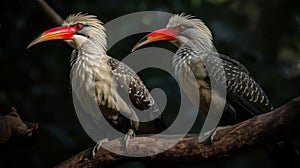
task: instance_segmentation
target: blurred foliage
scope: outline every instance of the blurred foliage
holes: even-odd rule
[[[81,127],[73,107],[69,83],[69,58],[72,49],[66,44],[62,42],[52,42],[44,43],[26,50],[27,46],[34,37],[46,29],[56,26],[34,0],[29,1],[17,0],[0,0],[0,36],[1,40],[0,57],[0,113],[8,112],[9,106],[15,106],[24,120],[40,123],[42,128],[40,137],[36,143],[25,147],[18,146],[9,148],[0,147],[0,167],[6,166],[11,167],[51,167],[61,162],[94,144]],[[57,0],[48,2],[61,16],[65,17],[72,13],[80,11],[97,15],[105,23],[122,15],[138,11],[153,10],[175,13],[184,12],[194,15],[202,19],[212,30],[214,37],[214,43],[219,52],[230,56],[242,62],[251,72],[264,89],[276,107],[286,102],[292,98],[300,95],[300,8],[299,1],[293,0],[264,1],[258,0],[174,0],[170,1],[146,0],[135,1],[131,0],[112,0],[106,1],[102,0],[70,1]],[[207,163],[201,165],[204,167],[272,167],[273,163],[265,158],[265,154],[257,150],[222,160],[217,163]],[[146,84],[152,87],[161,86],[171,98],[169,102],[177,102],[178,93],[173,93],[172,89],[177,87],[171,77],[155,78],[155,73],[141,74]],[[141,35],[137,35],[120,43],[110,51],[114,57],[121,59],[128,54]],[[141,166],[146,167],[145,165],[134,163],[135,167]]]

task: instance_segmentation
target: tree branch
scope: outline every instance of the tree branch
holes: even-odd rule
[[[211,158],[215,158],[221,156],[231,155],[251,148],[276,142],[283,140],[289,137],[295,136],[295,132],[299,132],[300,128],[300,97],[299,97],[292,100],[286,104],[268,113],[257,116],[245,121],[227,128],[217,131],[213,144],[205,144],[199,143],[197,135],[189,136],[185,137],[178,143],[170,149],[162,153],[150,157],[138,158],[130,158],[110,152],[102,148],[96,153],[96,159],[90,159],[91,147],[57,166],[61,168],[66,167],[101,167],[117,161],[140,160],[150,159],[160,161],[188,161],[195,160],[199,161]],[[163,142],[158,144],[154,138],[144,137],[137,137],[130,140],[129,145],[127,150],[136,154],[143,154],[145,151],[140,150],[139,146],[141,145],[149,151],[158,150],[164,147],[165,143],[169,143],[173,139],[159,139]],[[120,147],[120,139],[116,139],[106,143],[109,143],[106,145],[112,146],[122,154],[122,150]]]
[[[260,115],[235,125],[219,131],[215,134],[213,144],[207,144],[199,143],[198,139],[198,135],[191,135],[187,136],[170,149],[162,153],[150,157],[138,158],[130,158],[110,152],[102,148],[96,153],[96,159],[90,159],[92,147],[71,158],[56,167],[101,167],[117,161],[140,160],[144,160],[148,159],[160,161],[187,161],[194,160],[201,161],[209,158],[230,155],[246,150],[251,147],[256,147],[260,145],[268,144],[283,140],[288,137],[294,136],[294,132],[299,132],[300,126],[300,97],[299,97],[292,100],[286,104],[268,113]],[[144,154],[145,150],[150,151],[162,149],[166,143],[169,143],[174,140],[170,138],[160,139],[161,143],[157,143],[154,138],[144,137],[137,137],[130,140],[128,148],[126,150],[130,152],[134,152],[137,156],[139,154]],[[56,24],[60,25],[64,20],[43,0],[36,0],[42,8],[51,18]],[[107,145],[112,146],[122,154],[122,150],[120,147],[120,139],[116,139],[106,143]],[[144,150],[140,150],[139,145],[143,145]]]
[[[63,19],[62,18],[48,3],[43,0],[36,0],[37,2],[40,6],[50,17],[57,25],[61,25],[63,23]]]
[[[23,138],[28,139],[32,138],[37,133],[39,129],[39,125],[34,123],[23,122],[18,113],[16,109],[12,107],[11,112],[7,115],[1,116],[0,114],[0,144],[3,144],[7,142],[12,138],[23,139]]]

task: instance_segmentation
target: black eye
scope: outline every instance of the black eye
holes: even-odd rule
[[[180,25],[179,28],[180,31],[182,31],[186,29],[187,28],[183,25]]]
[[[81,30],[83,28],[83,24],[77,23],[79,24],[75,24],[74,26],[77,30]]]

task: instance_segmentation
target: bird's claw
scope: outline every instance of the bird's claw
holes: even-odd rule
[[[94,147],[92,151],[92,156],[95,160],[96,151],[97,152],[104,143],[108,142],[108,139],[106,138],[99,140]]]
[[[130,139],[135,137],[135,134],[133,130],[131,129],[130,128],[124,137],[121,143],[121,147],[124,149],[126,149],[128,147],[129,141]]]
[[[213,129],[209,131],[205,132],[199,136],[199,142],[205,144],[211,144],[213,141],[213,136],[215,132],[216,128],[214,129]]]
[[[217,127],[211,130],[206,132],[199,136],[199,141],[204,144],[212,144],[214,142],[215,138],[214,138],[217,132],[217,131],[228,128],[229,127],[231,126],[224,126],[222,127]]]

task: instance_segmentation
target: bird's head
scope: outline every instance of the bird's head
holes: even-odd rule
[[[65,19],[62,25],[63,26],[53,28],[48,30],[44,32],[33,40],[29,45],[27,48],[28,48],[38,43],[51,40],[64,40],[74,48],[78,49],[79,48],[84,44],[88,43],[96,43],[96,45],[103,46],[101,47],[106,48],[106,39],[105,30],[100,20],[98,20],[96,16],[78,13],[79,14],[72,14]]]
[[[172,42],[174,44],[179,47],[184,44],[190,44],[195,45],[198,47],[207,48],[209,49],[213,47],[212,41],[212,37],[211,33],[209,29],[201,20],[194,17],[190,15],[180,14],[179,15],[175,15],[170,18],[166,28],[160,29],[155,31],[148,34],[139,41],[134,47],[132,51],[134,51],[144,45],[152,42],[165,40],[168,41]]]

